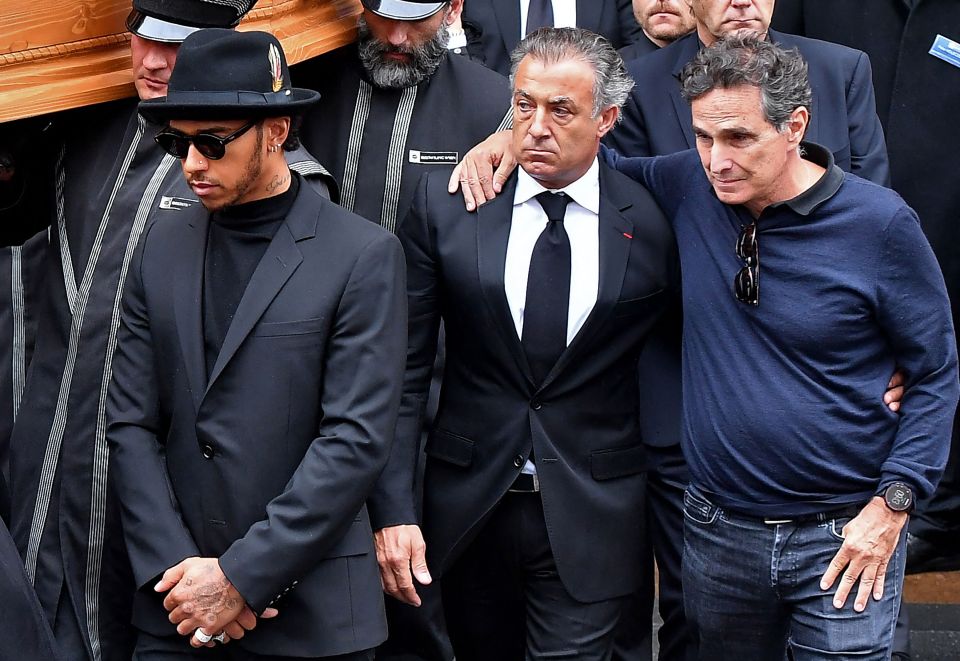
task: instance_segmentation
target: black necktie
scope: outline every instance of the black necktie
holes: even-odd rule
[[[554,17],[552,0],[529,0],[526,28],[526,36],[542,27],[554,27]]]
[[[570,284],[571,254],[569,239],[563,225],[566,206],[571,201],[567,195],[544,192],[535,196],[549,219],[535,245],[531,256],[524,309],[521,341],[535,380],[539,386],[566,347]]]

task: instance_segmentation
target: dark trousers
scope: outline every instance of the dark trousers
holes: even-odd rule
[[[421,607],[414,607],[387,596],[385,605],[389,626],[389,639],[377,648],[376,661],[452,661],[453,651],[447,635],[439,585],[439,580],[435,577],[433,583],[426,586],[417,584],[416,588],[421,600]]]
[[[304,657],[294,657],[253,654],[242,649],[234,642],[210,648],[193,648],[189,643],[189,638],[180,635],[160,637],[141,632],[138,638],[132,661],[184,661],[197,659],[207,661],[310,661]],[[368,650],[349,654],[314,658],[326,661],[374,661],[374,650]]]
[[[960,531],[960,414],[954,420],[954,425],[950,452],[944,474],[934,495],[929,499],[918,504],[917,511],[911,517],[909,528],[911,534],[922,538],[926,541],[943,546],[943,556],[952,556],[960,554],[960,545],[956,542]]]
[[[604,661],[611,658],[614,631],[620,615],[623,598],[585,604],[573,598],[561,582],[548,538],[541,501],[537,493],[522,494],[508,493],[496,507],[468,547],[442,578],[443,602],[449,632],[458,661],[506,661],[540,659],[568,659],[580,661]]]
[[[687,622],[684,610],[682,580],[683,529],[684,525],[683,495],[689,481],[689,475],[680,444],[663,447],[647,447],[653,468],[648,472],[646,500],[647,550],[640,560],[647,569],[645,584],[627,600],[617,631],[614,658],[618,661],[645,661],[652,658],[651,636],[654,598],[654,556],[659,574],[659,610],[663,623],[659,631],[659,661],[694,661],[697,657],[696,638]]]

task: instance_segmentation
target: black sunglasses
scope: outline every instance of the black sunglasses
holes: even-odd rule
[[[755,221],[742,227],[736,246],[736,254],[745,264],[736,275],[734,282],[735,295],[738,301],[755,306],[759,306],[759,247],[757,239],[757,229]]]
[[[199,153],[211,160],[219,160],[225,155],[226,145],[240,137],[251,128],[258,124],[261,120],[253,120],[228,135],[221,137],[211,133],[200,133],[193,135],[188,135],[168,127],[155,136],[156,143],[165,151],[176,158],[183,160],[187,158],[190,144],[194,145]]]

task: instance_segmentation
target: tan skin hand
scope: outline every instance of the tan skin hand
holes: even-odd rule
[[[423,585],[429,585],[432,581],[425,558],[426,547],[419,525],[399,525],[384,528],[375,532],[375,546],[384,591],[401,602],[417,607],[421,606],[421,600],[416,591],[414,580]]]
[[[905,373],[898,369],[892,376],[887,386],[887,390],[883,396],[883,400],[890,410],[898,413],[905,390],[904,386],[905,382]]]
[[[495,133],[469,151],[454,170],[448,184],[448,191],[452,194],[461,189],[467,210],[472,211],[484,203],[493,199],[500,193],[505,182],[516,167],[517,162],[511,150],[512,135],[510,130]]]
[[[193,647],[214,646],[215,642],[202,643],[192,634],[199,628],[208,635],[224,634],[224,642],[242,637],[257,626],[257,617],[223,573],[216,558],[191,557],[168,569],[153,589],[157,592],[168,592],[162,603],[169,613],[168,619],[177,626],[178,634],[191,637],[190,642]],[[268,619],[277,615],[276,609],[266,609],[261,618]]]
[[[876,601],[882,598],[887,567],[909,517],[906,512],[895,512],[889,509],[881,497],[873,497],[856,518],[850,521],[843,529],[844,542],[821,579],[820,588],[828,591],[839,578],[839,583],[833,601],[834,608],[842,608],[855,585],[859,582],[854,603],[854,610],[861,612],[866,608],[871,594]]]

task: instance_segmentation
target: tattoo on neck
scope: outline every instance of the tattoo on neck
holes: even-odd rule
[[[276,191],[285,185],[290,181],[290,174],[288,173],[282,177],[279,175],[275,175],[271,182],[267,185],[266,190],[271,193]]]

